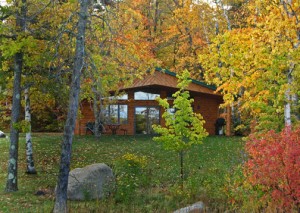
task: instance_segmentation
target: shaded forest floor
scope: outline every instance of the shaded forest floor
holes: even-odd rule
[[[213,136],[206,138],[203,144],[193,147],[184,155],[185,177],[183,191],[181,188],[179,158],[177,153],[163,150],[160,144],[153,142],[151,136],[110,136],[106,135],[97,140],[92,136],[76,136],[73,145],[71,169],[78,168],[95,163],[107,163],[114,171],[118,169],[120,185],[115,195],[104,200],[99,201],[69,202],[70,212],[170,212],[196,202],[203,201],[212,211],[217,209],[222,211],[230,208],[225,191],[227,179],[235,167],[243,161],[243,147],[244,143],[240,137],[221,137]],[[54,190],[57,178],[62,136],[58,134],[35,133],[33,137],[34,158],[38,175],[25,175],[26,168],[25,155],[25,138],[20,136],[19,155],[19,191],[14,193],[4,193],[7,175],[8,146],[9,142],[8,138],[0,138],[0,182],[0,212],[50,212],[54,204]],[[143,165],[139,173],[134,174],[121,164],[126,162],[123,155],[132,153],[137,161],[143,159]],[[44,195],[35,195],[38,191]],[[130,179],[130,175],[135,176]]]

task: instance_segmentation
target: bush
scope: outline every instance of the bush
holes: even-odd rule
[[[228,208],[233,211],[244,212],[260,212],[261,208],[264,208],[266,204],[265,200],[261,199],[264,195],[261,184],[255,186],[250,184],[245,175],[244,169],[243,165],[239,165],[236,167],[226,175],[225,180],[226,181],[223,188],[224,193],[227,197]]]
[[[246,150],[249,155],[249,159],[245,166],[245,174],[248,178],[247,179],[252,186],[258,186],[264,193],[263,199],[268,203],[268,206],[281,211],[285,211],[300,210],[300,129],[299,127],[294,130],[290,130],[289,128],[285,128],[282,132],[278,133],[274,131],[270,131],[264,134],[254,135],[250,136],[246,146]]]
[[[144,156],[138,156],[134,154],[130,153],[127,153],[115,161],[115,171],[117,179],[117,189],[116,200],[119,201],[127,202],[131,201],[136,192],[137,189],[147,182],[146,177],[145,171],[144,171],[147,164],[147,158]]]

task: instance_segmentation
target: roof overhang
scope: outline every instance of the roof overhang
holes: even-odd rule
[[[132,84],[124,86],[120,86],[118,90],[121,91],[133,90],[133,89],[152,92],[158,91],[162,89],[163,88],[167,88],[170,90],[178,90],[177,86],[178,82],[178,80],[176,77],[176,73],[171,72],[167,70],[160,70],[156,69],[154,73],[150,74],[150,73],[145,74],[142,79],[137,79],[133,80]],[[187,89],[188,91],[198,93],[222,96],[220,93],[216,92],[215,86],[211,86],[199,81],[192,79],[191,78],[192,82],[189,85]]]

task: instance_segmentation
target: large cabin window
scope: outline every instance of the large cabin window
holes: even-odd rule
[[[121,94],[116,97],[117,100],[128,100],[128,94],[124,93]]]
[[[159,107],[137,106],[139,107],[135,107],[135,133],[138,134],[155,134],[155,133],[152,126],[154,125],[152,124],[159,124],[160,122],[160,112]]]
[[[138,91],[134,93],[134,99],[137,100],[154,100],[158,97],[160,97],[160,94],[153,93],[149,93],[141,91]]]
[[[103,113],[105,118],[105,123],[108,124],[127,124],[128,120],[128,105],[122,104],[115,104],[113,105],[108,105],[105,109]]]
[[[119,94],[114,96],[110,96],[109,95],[108,100],[114,101],[119,100],[128,100],[128,94],[124,93]]]

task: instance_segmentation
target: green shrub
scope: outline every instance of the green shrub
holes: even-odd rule
[[[117,188],[116,199],[117,201],[126,202],[130,202],[135,194],[136,194],[137,189],[147,183],[145,171],[145,169],[147,165],[147,160],[146,156],[140,156],[130,153],[126,153],[118,159],[116,161],[114,167],[115,172],[117,181]]]
[[[231,210],[236,210],[244,212],[256,212],[267,204],[261,199],[264,195],[263,190],[262,192],[261,186],[252,186],[245,175],[243,165],[238,165],[229,173],[225,177],[225,183],[223,189],[224,193],[228,200],[227,202]]]

